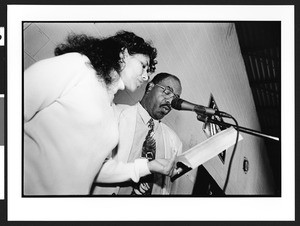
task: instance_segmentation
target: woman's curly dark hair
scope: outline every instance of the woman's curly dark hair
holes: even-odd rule
[[[150,42],[147,42],[142,38],[136,35],[132,32],[124,31],[119,31],[113,36],[106,38],[101,39],[89,36],[83,34],[79,35],[74,34],[67,37],[66,43],[62,43],[56,47],[54,52],[56,56],[72,52],[77,52],[87,56],[89,59],[94,69],[96,70],[97,74],[103,78],[106,84],[112,84],[112,79],[110,73],[113,69],[120,73],[121,68],[120,63],[120,53],[125,47],[130,55],[137,54],[143,54],[149,56],[150,60],[149,65],[149,72],[153,73],[155,71],[157,62],[155,59],[157,56],[157,52],[156,48],[152,47]]]

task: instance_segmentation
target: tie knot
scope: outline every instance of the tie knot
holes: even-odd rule
[[[147,123],[149,128],[152,129],[154,128],[154,121],[152,117],[148,122],[149,123]]]

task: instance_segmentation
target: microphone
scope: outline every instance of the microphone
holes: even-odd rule
[[[176,98],[172,100],[171,104],[172,108],[176,109],[177,110],[182,110],[193,111],[197,113],[197,114],[212,115],[216,115],[224,117],[230,117],[228,113],[218,111],[214,109],[200,105],[197,105],[184,100],[179,98]]]

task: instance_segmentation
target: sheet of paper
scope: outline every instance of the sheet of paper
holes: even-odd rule
[[[187,166],[192,168],[193,169],[204,163],[212,158],[216,156],[223,151],[234,145],[236,141],[237,131],[232,127],[229,128],[218,133],[209,138],[203,142],[200,143],[178,156],[177,157],[175,161],[177,162],[181,162]],[[242,140],[243,138],[239,132],[239,137],[238,141]]]

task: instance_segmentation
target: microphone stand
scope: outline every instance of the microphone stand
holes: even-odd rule
[[[196,112],[198,120],[203,122],[206,123],[208,122],[211,123],[218,125],[223,128],[228,128],[232,126],[240,132],[248,133],[248,134],[264,138],[273,139],[271,140],[279,141],[279,138],[274,136],[269,136],[271,135],[264,134],[258,131],[243,127],[228,123],[216,120],[211,118],[206,115],[199,113]],[[192,170],[192,168],[187,166],[181,162],[177,162],[177,168],[181,168],[183,170],[182,171],[175,175],[171,177],[171,182],[172,182],[183,175],[184,174],[191,170]],[[224,113],[223,117],[229,118],[230,115],[226,116],[227,115],[225,112],[221,112]]]
[[[207,123],[207,122],[216,124],[220,126],[228,128],[232,126],[236,129],[239,129],[240,132],[248,133],[249,134],[260,137],[265,138],[271,139],[274,140],[279,141],[279,138],[274,136],[269,136],[271,135],[264,134],[258,131],[247,128],[224,122],[213,119],[212,118],[201,114],[197,114],[197,119],[202,122]]]

